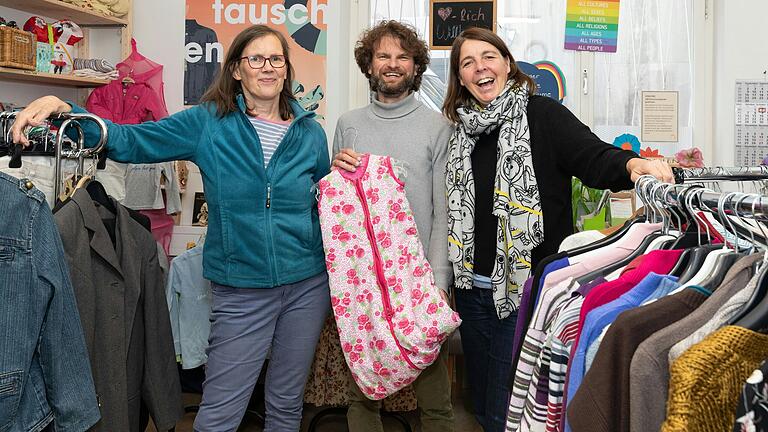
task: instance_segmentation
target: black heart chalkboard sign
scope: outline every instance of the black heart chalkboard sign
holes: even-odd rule
[[[456,38],[463,30],[472,27],[480,27],[495,31],[495,0],[430,0],[430,49],[449,49]]]

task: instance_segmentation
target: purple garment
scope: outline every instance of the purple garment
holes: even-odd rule
[[[525,331],[526,324],[529,319],[526,315],[530,305],[531,300],[533,277],[526,279],[523,288],[520,304],[518,311],[518,317],[516,323],[515,332],[513,342],[513,353],[517,353],[516,357],[520,357],[518,352],[521,347],[522,336]]]
[[[595,287],[604,283],[608,281],[602,276],[599,276],[593,280],[582,285],[577,288],[577,293],[583,297],[586,297],[591,290]]]
[[[530,307],[533,291],[532,289],[533,277],[530,277],[524,284],[517,318],[513,343],[513,352],[518,354],[514,357],[519,359],[519,351],[522,346],[522,340],[531,317],[528,312],[535,309]],[[541,291],[540,287],[548,274],[552,272],[568,266],[569,262],[567,256],[547,264],[540,279],[539,289],[537,289],[537,293]]]
[[[564,257],[548,264],[545,268],[539,281],[539,286],[536,292],[536,299],[533,310],[535,310],[538,305],[543,286],[544,286],[546,279],[549,274],[562,269],[570,266],[570,262],[568,257]]]

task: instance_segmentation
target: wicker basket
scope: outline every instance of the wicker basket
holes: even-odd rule
[[[36,66],[36,41],[35,37],[32,33],[5,26],[0,26],[0,66],[22,69],[35,70]]]

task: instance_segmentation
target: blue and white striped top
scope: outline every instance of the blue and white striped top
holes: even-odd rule
[[[271,121],[256,117],[248,116],[251,123],[255,129],[260,140],[264,156],[264,167],[268,165],[271,158],[285,134],[290,125],[290,121]]]

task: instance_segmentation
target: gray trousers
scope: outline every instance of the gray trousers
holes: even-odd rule
[[[198,432],[233,432],[239,426],[268,352],[270,352],[270,362],[266,376],[266,420],[265,431],[298,431],[301,423],[304,390],[316,347],[330,304],[330,298],[327,274],[323,273],[305,280],[269,289],[241,289],[213,284],[212,321],[202,402],[194,424],[194,430]]]

